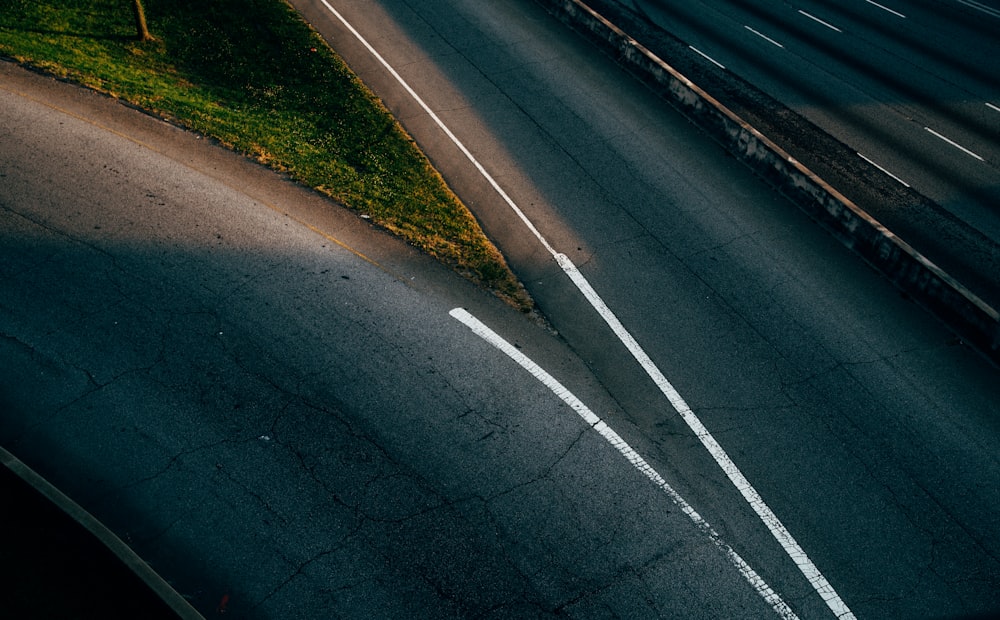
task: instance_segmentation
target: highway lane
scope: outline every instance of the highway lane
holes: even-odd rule
[[[635,457],[594,430],[552,385],[543,383],[452,313],[462,306],[602,417],[619,408],[585,366],[551,331],[313,193],[199,138],[104,98],[2,63],[0,78],[0,442],[106,523],[208,617],[242,618],[651,616],[760,617],[769,611],[713,538],[625,456]]]
[[[899,182],[915,188],[972,227],[993,239],[1000,238],[1000,128],[1000,19],[996,10],[980,3],[869,2],[865,0],[845,3],[823,2],[769,3],[735,2],[667,2],[660,0],[621,1],[719,64],[780,101],[848,145]]]
[[[457,0],[414,3],[387,0],[380,2],[294,2],[393,110],[498,241],[562,338],[588,363],[621,407],[621,419],[638,430],[630,440],[717,527],[802,617],[828,617],[832,612],[694,433],[613,329],[552,255],[567,257],[662,372],[858,617],[944,617],[997,610],[998,412],[996,373],[786,203],[705,140],[682,119],[530,2],[482,3]]]

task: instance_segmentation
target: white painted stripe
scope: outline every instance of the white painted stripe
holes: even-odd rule
[[[865,0],[870,4],[875,6],[901,18],[906,18],[906,15],[903,14],[876,2],[872,0]]]
[[[838,618],[855,618],[850,610],[776,515],[768,506],[721,446],[634,338],[624,327],[567,256],[559,253],[556,258],[560,265],[658,387],[734,485],[810,583]]]
[[[1000,107],[989,102],[988,101],[985,105],[995,111],[1000,112]]]
[[[567,256],[557,252],[534,225],[482,165],[398,73],[344,17],[325,0],[320,1],[380,63],[421,107],[474,166],[552,256],[589,302],[598,312],[661,390],[702,443],[712,454],[715,459],[810,583],[837,616],[846,619],[854,618],[850,610],[746,479],[659,370]]]
[[[788,620],[796,619],[797,615],[751,566],[729,545],[725,543],[714,529],[655,469],[618,434],[555,378],[503,338],[463,308],[455,308],[449,314],[468,327],[478,336],[505,354],[533,376],[580,415],[583,420],[599,434],[637,469],[665,493],[714,545],[723,551],[727,558],[755,590],[772,608],[779,616]]]
[[[804,16],[813,20],[822,25],[839,33],[843,32],[841,29],[825,21],[802,10],[797,11]]]
[[[725,66],[720,63],[708,55],[693,46],[689,46],[689,48],[709,61],[716,65],[721,69],[725,69]]]
[[[497,193],[508,205],[549,252],[554,254],[555,250],[540,233],[523,212],[468,149],[402,77],[342,15],[325,0],[320,0],[323,4],[352,34],[394,78],[418,104],[475,167]]]
[[[858,155],[867,162],[875,167],[901,184],[908,188],[911,186],[900,178],[889,171],[864,155],[859,152]]]
[[[751,32],[756,35],[762,38],[776,46],[783,49],[784,47],[782,44],[752,28],[752,27],[744,25],[744,27]]]
[[[954,141],[932,129],[925,126],[925,130],[942,140],[971,156],[981,161],[985,161],[982,157]]]
[[[996,18],[1000,18],[1000,10],[998,10],[973,0],[956,0],[960,3],[971,8],[978,10],[986,14]]]

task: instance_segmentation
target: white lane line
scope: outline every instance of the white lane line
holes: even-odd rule
[[[720,68],[725,70],[725,66],[720,63],[708,55],[693,46],[689,46],[689,48],[706,59]]]
[[[971,156],[981,161],[985,161],[984,158],[975,153],[956,142],[928,127],[924,127],[925,130],[940,139]]]
[[[784,49],[784,46],[780,43],[763,34],[749,26],[743,26],[751,32],[778,47]]]
[[[956,0],[960,3],[971,8],[978,10],[986,14],[996,18],[1000,18],[1000,10],[995,9],[979,2],[972,0]]]
[[[454,308],[449,314],[468,327],[478,336],[505,354],[528,372],[560,398],[640,472],[664,492],[714,545],[723,552],[744,578],[781,618],[794,620],[798,617],[783,600],[735,550],[725,542],[708,522],[637,452],[619,435],[555,378],[503,338],[463,308]]]
[[[320,1],[396,80],[475,167],[551,255],[639,363],[717,462],[795,564],[837,617],[852,620],[854,615],[783,525],[684,401],[567,256],[556,251],[524,213],[464,145],[397,72],[345,18],[325,0]]]
[[[903,14],[876,2],[872,0],[865,0],[870,4],[901,18],[906,19],[906,15]]]
[[[451,141],[475,167],[497,193],[502,198],[546,249],[553,255],[556,251],[539,232],[523,212],[467,148],[442,121],[438,116],[402,77],[354,27],[326,0],[321,0],[322,4],[332,13],[393,77],[446,135]]]
[[[994,110],[995,111],[1000,112],[1000,107],[989,102],[986,102],[986,106]]]
[[[841,29],[813,15],[802,10],[797,10],[800,14],[821,24],[822,25],[839,33],[843,32]]]
[[[558,253],[555,258],[563,269],[647,373],[744,498],[809,582],[836,616],[843,619],[855,618],[851,611],[787,529],[688,405],[634,338],[627,330],[568,257]]]
[[[895,180],[909,189],[911,186],[900,178],[889,171],[883,167],[859,152],[857,154],[864,160]]]

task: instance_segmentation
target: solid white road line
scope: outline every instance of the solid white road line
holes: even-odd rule
[[[721,69],[725,69],[725,66],[703,52],[693,46],[689,46],[689,48],[709,61],[716,65]]]
[[[523,212],[467,148],[442,121],[438,116],[402,77],[356,29],[326,0],[320,0],[325,7],[329,10],[394,78],[434,122],[441,129],[491,186],[550,253],[555,253],[554,248],[549,244]]]
[[[751,32],[756,35],[762,38],[776,46],[783,49],[784,47],[782,44],[752,28],[752,27],[744,25],[744,27]]]
[[[798,617],[782,599],[731,546],[724,542],[711,525],[639,454],[621,437],[570,391],[546,371],[466,310],[461,308],[454,308],[449,314],[468,327],[478,336],[502,352],[527,371],[568,405],[591,427],[597,432],[638,470],[664,492],[716,547],[723,551],[727,558],[754,589],[772,608],[779,616],[788,620],[793,620]]]
[[[886,169],[864,155],[859,152],[858,155],[867,162],[875,167],[885,174],[889,176],[909,189],[910,185]]]
[[[1000,112],[1000,107],[989,102],[988,101],[985,105],[995,111]]]
[[[713,457],[816,591],[838,618],[851,619],[855,617],[830,584],[732,461],[640,346],[625,328],[567,256],[556,251],[530,220],[468,149],[400,75],[342,15],[325,0],[320,1],[396,80],[475,167],[551,255],[643,368]]]
[[[851,611],[787,529],[676,390],[634,338],[624,327],[619,320],[576,267],[564,254],[557,254],[556,260],[653,381],[727,476],[809,582],[838,618],[855,618]]]
[[[932,129],[925,126],[925,130],[940,139],[971,156],[981,161],[985,161],[982,157],[961,145]]]
[[[906,15],[903,14],[876,2],[872,0],[865,0],[870,4],[875,6],[901,18],[906,18]]]
[[[797,11],[804,16],[815,21],[820,24],[839,33],[843,32],[841,29],[825,21],[802,10]]]

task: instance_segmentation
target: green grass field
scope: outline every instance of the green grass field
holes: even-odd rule
[[[114,96],[217,140],[324,193],[447,264],[526,311],[531,302],[481,228],[386,109],[289,5],[280,0],[144,0],[146,18],[155,41],[138,42],[129,0],[0,0],[0,55]]]

